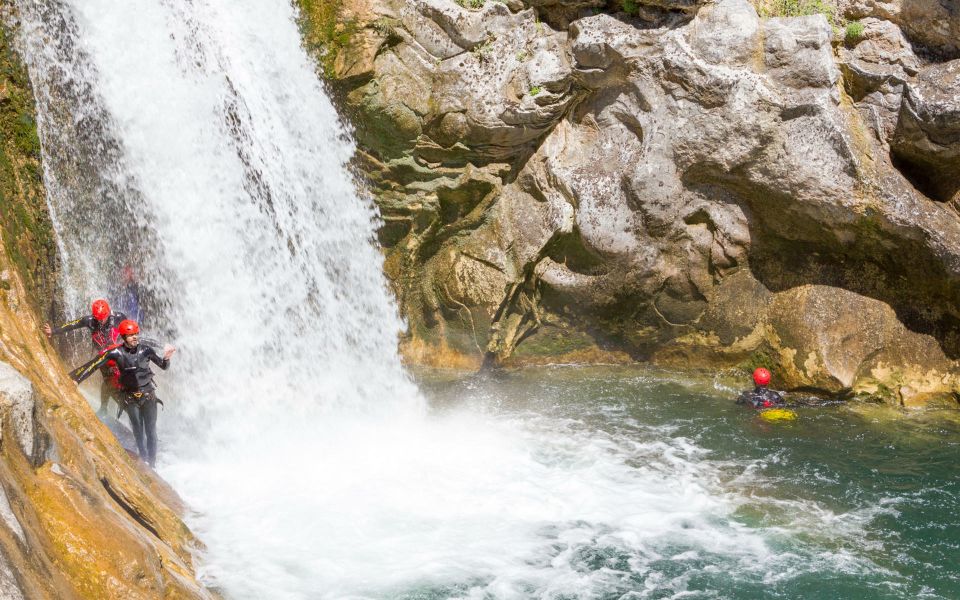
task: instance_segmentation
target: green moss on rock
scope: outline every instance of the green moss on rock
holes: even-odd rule
[[[354,28],[350,23],[342,23],[339,18],[343,0],[299,0],[300,12],[299,23],[306,48],[319,59],[321,67],[328,78],[333,76],[334,64],[338,53],[348,44]]]
[[[58,267],[58,258],[54,234],[47,207],[42,179],[41,148],[36,122],[34,100],[27,71],[12,47],[11,32],[4,27],[0,27],[0,228],[6,253],[27,284],[31,303],[40,310],[49,305],[53,295]]]

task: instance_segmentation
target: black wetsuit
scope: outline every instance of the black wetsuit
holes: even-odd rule
[[[98,351],[116,343],[117,339],[115,332],[118,327],[120,322],[128,318],[123,312],[113,312],[102,322],[98,321],[93,315],[88,315],[66,323],[56,328],[52,329],[52,334],[55,335],[85,327],[91,331],[92,340]]]
[[[98,321],[93,315],[88,315],[66,323],[52,330],[52,336],[85,327],[91,331],[91,338],[96,350],[100,352],[117,343],[119,336],[118,326],[120,322],[128,318],[123,312],[113,312],[102,322]],[[101,384],[100,393],[101,404],[99,411],[106,412],[110,398],[114,398],[119,405],[122,401],[116,397],[117,390],[114,384],[114,376],[113,367],[105,363],[100,370],[103,377]]]
[[[141,458],[147,460],[152,467],[155,463],[157,444],[156,426],[158,397],[156,397],[153,376],[149,363],[153,363],[165,370],[169,367],[170,360],[161,358],[151,346],[141,343],[134,348],[121,344],[107,350],[99,359],[74,376],[75,380],[80,383],[102,365],[111,360],[115,362],[120,372],[120,382],[124,395],[125,406],[136,440]]]
[[[781,407],[787,404],[780,393],[771,390],[764,386],[756,386],[755,389],[745,391],[737,398],[737,404],[749,404],[757,409],[775,407]]]

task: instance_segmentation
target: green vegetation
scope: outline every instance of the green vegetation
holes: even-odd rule
[[[41,147],[34,114],[34,100],[27,72],[12,47],[9,31],[0,26],[0,226],[6,255],[20,274],[30,292],[31,300],[37,307],[44,306],[51,297],[56,278],[57,253],[52,226],[49,217],[42,180],[41,162]]]
[[[776,373],[779,362],[775,357],[771,355],[768,348],[764,347],[753,352],[748,358],[737,365],[741,369],[746,372],[752,374],[755,369],[761,367],[766,368]]]
[[[636,0],[621,0],[621,5],[624,12],[629,15],[634,16],[639,13],[639,5]]]
[[[532,96],[536,96],[541,93],[542,89],[540,86],[532,86],[529,91],[529,95]]]
[[[485,61],[489,56],[497,37],[494,34],[490,33],[484,41],[473,48],[473,51],[481,62]]]
[[[863,38],[864,30],[864,25],[858,21],[850,21],[845,28],[845,41],[849,44],[855,44]]]
[[[483,7],[485,3],[485,0],[455,0],[457,4],[464,8],[475,9],[479,9]]]
[[[397,35],[396,31],[399,26],[400,28],[400,21],[389,17],[379,17],[370,24],[373,30],[385,37],[389,38]]]
[[[837,27],[837,8],[834,0],[754,0],[755,5],[761,17],[787,17],[808,16],[822,13],[833,27]]]
[[[351,38],[359,31],[359,26],[355,19],[343,19],[341,15],[342,0],[299,0],[300,10],[299,24],[306,49],[319,59],[321,68],[325,77],[332,79],[336,77],[336,60],[340,52],[349,45]]]

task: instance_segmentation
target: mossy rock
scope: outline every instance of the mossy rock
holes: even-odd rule
[[[28,286],[30,300],[34,307],[42,312],[52,301],[57,279],[59,261],[52,224],[49,216],[42,179],[41,148],[36,122],[33,94],[27,71],[12,46],[11,32],[4,27],[0,27],[0,226],[7,255]]]

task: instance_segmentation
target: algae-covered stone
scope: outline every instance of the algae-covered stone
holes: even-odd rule
[[[5,1],[0,7],[0,52],[0,226],[3,232],[2,240],[8,256],[26,281],[29,291],[28,301],[38,310],[47,311],[54,297],[59,269],[59,263],[52,225],[49,216],[42,182],[40,141],[38,137],[33,95],[27,72],[14,48],[13,35]]]
[[[893,376],[881,377],[877,375],[884,365],[896,365],[901,372],[900,386],[913,384],[924,389],[932,387],[925,383],[918,385],[930,372],[938,373],[941,380],[938,391],[950,391],[951,381],[943,381],[944,376],[952,380],[953,362],[946,357],[936,340],[929,336],[911,332],[903,326],[890,306],[845,290],[826,286],[803,286],[776,295],[771,307],[771,324],[781,343],[781,348],[793,351],[794,359],[787,381],[792,386],[817,388],[832,392],[851,391],[857,383],[868,376],[891,385]],[[906,381],[902,379],[909,372],[920,374]]]

